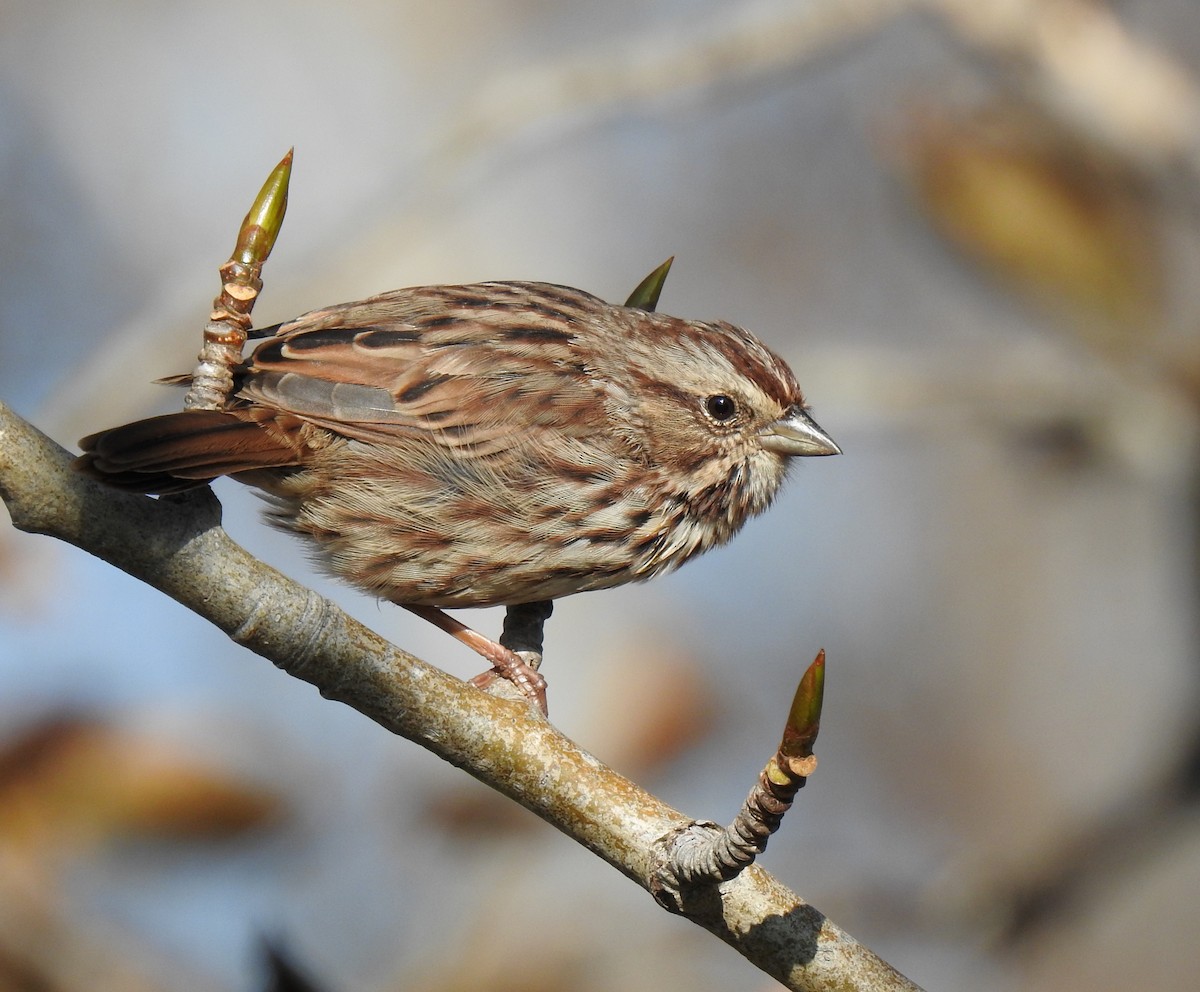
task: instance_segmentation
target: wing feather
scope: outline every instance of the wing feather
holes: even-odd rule
[[[244,366],[237,395],[242,403],[281,410],[341,436],[384,443],[391,436],[421,431],[462,454],[484,455],[504,448],[504,437],[542,426],[573,437],[592,429],[582,411],[596,400],[596,391],[586,375],[572,329],[578,327],[585,311],[565,312],[566,301],[522,314],[521,326],[512,324],[512,306],[498,286],[515,296],[535,290],[535,284],[488,284],[476,287],[429,287],[400,291],[367,301],[313,312],[279,327],[277,334],[259,346]]]

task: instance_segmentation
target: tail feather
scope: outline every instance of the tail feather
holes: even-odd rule
[[[73,463],[76,470],[120,489],[157,494],[181,491],[205,484],[218,476],[259,469],[299,464],[300,450],[295,444],[288,444],[279,431],[271,431],[255,417],[218,411],[188,411],[146,419],[84,437],[79,443],[84,453]]]

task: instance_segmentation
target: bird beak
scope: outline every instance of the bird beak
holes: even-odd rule
[[[763,430],[758,436],[763,447],[776,453],[789,456],[816,456],[842,454],[841,449],[800,407],[793,407],[786,415]]]

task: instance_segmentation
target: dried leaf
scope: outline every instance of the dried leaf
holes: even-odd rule
[[[166,741],[132,734],[83,717],[59,716],[43,721],[0,750],[0,842],[53,846],[132,835],[172,839],[209,839],[233,836],[276,819],[282,806],[278,798],[237,781],[218,770],[197,763]]]
[[[1094,345],[1107,348],[1135,346],[1133,332],[1158,318],[1162,305],[1162,262],[1156,222],[1148,199],[1132,171],[1104,152],[1031,111],[1006,105],[993,107],[969,119],[920,117],[905,144],[912,182],[932,222],[945,237],[980,264],[1022,292],[1074,312],[1078,326]]]

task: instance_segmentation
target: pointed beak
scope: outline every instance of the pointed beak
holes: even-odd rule
[[[764,448],[779,454],[790,456],[816,456],[841,454],[841,448],[802,410],[796,407],[758,434],[760,442]]]

